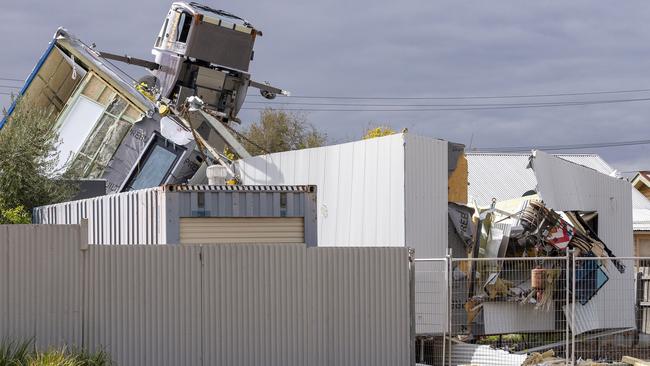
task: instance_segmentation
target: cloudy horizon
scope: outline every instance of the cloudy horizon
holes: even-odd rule
[[[317,3],[289,0],[262,2],[205,1],[210,6],[227,10],[247,19],[265,34],[256,41],[255,56],[251,71],[254,79],[270,82],[299,96],[428,97],[523,95],[650,89],[644,77],[648,72],[650,3],[641,1],[618,3],[585,1],[536,3],[512,1],[464,1],[350,2],[339,0]],[[286,104],[259,104],[263,99],[250,97],[244,107],[253,108],[268,106],[304,109],[346,109],[342,106],[311,106],[291,103],[370,104],[380,106],[348,108],[400,109],[390,106],[397,104],[418,105],[417,111],[305,112],[309,122],[327,133],[332,143],[358,139],[369,125],[382,125],[478,147],[561,145],[648,139],[646,116],[650,101],[581,105],[547,108],[526,108],[441,111],[439,105],[458,105],[496,103],[528,103],[597,101],[650,98],[650,92],[510,99],[410,100],[340,100],[281,98],[275,100]],[[24,79],[28,75],[58,27],[63,26],[87,43],[95,43],[100,50],[151,59],[150,51],[171,1],[107,2],[73,0],[45,3],[29,0],[7,6],[0,15],[0,28],[7,42],[1,63],[0,78]],[[624,172],[650,168],[649,145],[566,151],[598,153],[615,168]],[[239,116],[246,122],[256,121],[258,111],[245,109]],[[136,78],[146,72],[128,66],[127,71]],[[10,97],[0,94],[0,105],[7,106]],[[20,85],[9,81],[0,81],[5,86]],[[15,89],[3,88],[0,92],[9,92]]]

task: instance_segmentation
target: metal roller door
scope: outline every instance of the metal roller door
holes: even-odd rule
[[[240,243],[305,243],[304,217],[270,217],[266,218],[250,217],[227,218],[223,217],[193,217],[180,219],[180,238],[181,244]]]

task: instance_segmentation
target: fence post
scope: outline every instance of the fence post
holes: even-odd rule
[[[568,309],[569,304],[570,300],[569,295],[570,287],[569,289],[570,283],[569,275],[570,273],[570,263],[571,251],[567,248],[565,268],[565,309],[569,310]],[[565,361],[568,366],[570,357],[570,328],[569,319],[568,320],[565,315]]]
[[[571,337],[572,341],[571,344],[572,348],[571,353],[571,365],[575,365],[575,351],[576,347],[575,338],[575,320],[576,316],[575,313],[576,291],[576,259],[575,255],[574,250],[571,251],[572,271],[572,288],[571,317]]]
[[[452,252],[452,248],[448,248],[447,251],[445,263],[446,267],[445,272],[447,283],[447,332],[443,332],[443,365],[448,352],[448,365],[451,366],[451,341],[452,319],[452,305],[453,273]],[[447,343],[447,337],[449,337],[449,347],[444,347]]]
[[[85,330],[86,326],[86,317],[88,316],[86,307],[87,285],[87,273],[86,269],[87,253],[89,250],[88,225],[88,219],[81,219],[79,225],[80,229],[79,232],[79,249],[81,252],[81,262],[82,260],[81,269],[82,274],[81,283],[81,315],[80,319],[81,327],[80,333],[81,341],[81,348],[85,350],[88,346],[86,341],[87,335]]]

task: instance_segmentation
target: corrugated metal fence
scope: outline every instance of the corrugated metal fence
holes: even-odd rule
[[[25,339],[33,337],[39,347],[77,345],[93,350],[104,347],[119,365],[407,365],[413,363],[412,269],[407,248],[306,248],[300,245],[117,246],[84,246],[87,235],[83,226],[26,225],[0,227],[0,339]]]

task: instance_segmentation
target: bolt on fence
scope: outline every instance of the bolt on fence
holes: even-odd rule
[[[416,259],[416,363],[431,365],[457,365],[467,364],[490,365],[533,365],[543,362],[572,365],[587,364],[588,360],[605,363],[620,362],[624,356],[650,360],[650,258],[633,257],[615,258],[575,257],[567,253],[567,257],[479,258],[442,258]]]

